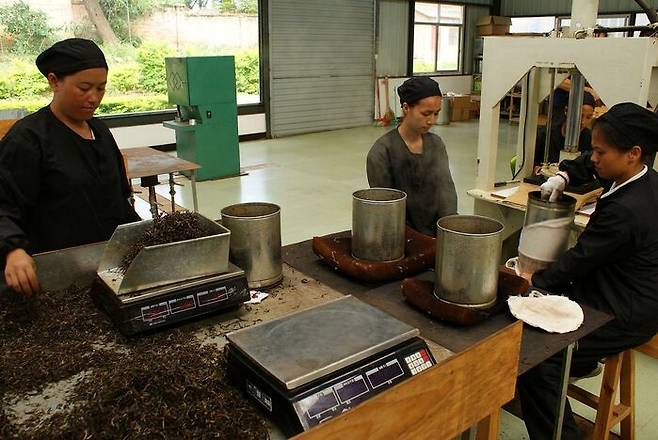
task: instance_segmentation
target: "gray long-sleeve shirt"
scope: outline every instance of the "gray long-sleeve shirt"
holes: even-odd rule
[[[367,175],[370,187],[394,188],[407,193],[406,212],[406,221],[409,226],[427,235],[436,236],[436,223],[439,218],[457,213],[457,197],[454,183],[451,176],[446,148],[440,137],[432,133],[423,134],[423,153],[415,154],[410,151],[396,128],[390,131],[376,141],[367,156]]]

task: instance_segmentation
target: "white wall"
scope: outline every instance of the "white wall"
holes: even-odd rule
[[[197,49],[205,44],[214,47],[230,48],[232,50],[254,48],[258,48],[258,17],[238,15],[233,16],[219,15],[197,15],[180,8],[168,8],[145,17],[139,19],[135,25],[134,31],[143,41],[157,41],[177,46],[193,46]]]
[[[432,78],[438,82],[443,95],[448,93],[461,94],[471,94],[472,84],[472,75],[461,75],[457,76],[437,76]],[[396,116],[402,116],[397,89],[408,77],[402,77],[400,78],[389,78],[389,103]],[[386,107],[385,80],[382,78],[378,78],[380,110],[382,116],[386,111]],[[376,106],[374,114],[376,119],[378,118]],[[375,99],[375,107],[376,105],[376,98]]]
[[[61,27],[69,25],[73,20],[73,8],[70,0],[23,0],[31,9],[35,9],[43,12],[47,15],[49,25],[57,27]],[[18,1],[16,0],[0,0],[0,6],[5,6],[12,5]]]
[[[121,149],[139,147],[144,147],[175,143],[175,137],[174,130],[163,127],[162,124],[151,124],[138,126],[112,128],[111,131]],[[246,115],[238,116],[238,129],[239,135],[262,133],[266,131],[265,115],[263,114]]]

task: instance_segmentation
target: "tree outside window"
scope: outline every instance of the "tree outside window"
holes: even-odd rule
[[[0,0],[0,113],[4,110],[31,112],[47,104],[51,96],[46,79],[41,76],[34,63],[37,54],[57,40],[73,37],[89,38],[97,42],[105,53],[109,67],[108,83],[105,97],[96,114],[118,114],[168,109],[164,58],[170,56],[234,55],[236,64],[236,85],[239,104],[260,103],[259,39],[258,0]]]
[[[460,5],[433,3],[415,2],[413,68],[413,73],[458,72],[461,66],[461,56],[463,27],[464,7]]]

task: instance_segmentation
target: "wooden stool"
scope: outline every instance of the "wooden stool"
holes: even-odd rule
[[[635,380],[634,351],[630,349],[619,354],[606,358],[600,392],[597,396],[573,384],[569,385],[568,392],[569,396],[592,408],[597,411],[591,440],[603,440],[609,438],[611,428],[621,422],[621,440],[634,440],[634,426],[635,422],[634,403]],[[615,397],[618,388],[620,392],[620,404],[615,404]]]
[[[0,139],[2,139],[9,130],[18,120],[19,119],[2,119],[4,120],[0,120]]]
[[[654,358],[658,358],[658,334],[655,337],[645,344],[637,348],[636,350]]]

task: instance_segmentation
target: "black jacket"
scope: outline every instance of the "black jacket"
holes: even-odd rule
[[[566,293],[572,299],[616,316],[612,326],[625,334],[650,338],[658,332],[658,173],[650,168],[644,176],[620,188],[609,196],[599,199],[596,209],[574,247],[570,249],[545,270],[535,273],[532,279],[533,285],[558,293]],[[606,191],[611,185],[605,184]]]
[[[128,202],[130,191],[121,154],[107,126],[99,120],[91,118],[88,122],[94,133],[95,140],[83,139],[54,116],[49,108],[45,107],[17,122],[0,142],[0,264],[4,265],[4,258],[9,251],[19,247],[31,253],[41,252],[106,240],[110,237],[117,225],[140,219]]]
[[[565,137],[562,133],[562,129],[561,124],[552,126],[549,147],[548,163],[559,163],[560,151],[564,149],[565,143]],[[545,126],[538,130],[537,135],[534,162],[536,166],[544,162],[544,158],[545,144],[547,131]],[[580,131],[578,150],[582,153],[592,149],[591,142],[591,129],[585,128]]]

